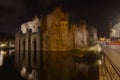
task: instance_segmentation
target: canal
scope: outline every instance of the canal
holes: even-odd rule
[[[16,65],[14,63],[15,59],[14,52],[15,54],[14,50],[6,51],[1,50],[0,53],[0,80],[17,80],[18,72],[14,65]]]
[[[98,57],[95,53],[91,52],[84,55],[86,56],[81,55],[81,53],[79,52],[75,53],[73,52],[34,52],[16,51],[8,51],[2,55],[1,54],[4,52],[0,53],[0,62],[1,62],[0,69],[0,78],[2,78],[2,80],[38,80],[99,80],[99,70],[97,62],[98,58]],[[1,57],[2,56],[4,57]]]

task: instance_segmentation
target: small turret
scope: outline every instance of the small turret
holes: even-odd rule
[[[60,19],[59,23],[60,27],[60,31],[68,32],[68,19],[66,17],[62,17],[64,18]]]

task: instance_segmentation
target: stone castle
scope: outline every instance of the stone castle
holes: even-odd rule
[[[82,47],[87,47],[88,45],[88,40],[89,32],[86,28],[87,26],[85,22],[81,22],[79,26],[75,24],[69,25],[69,21],[68,17],[69,17],[68,13],[62,11],[61,7],[58,7],[55,9],[50,13],[46,15],[39,17],[35,16],[34,19],[21,25],[21,31],[18,31],[16,34],[16,50],[37,51],[70,51],[76,49],[78,49]],[[97,35],[97,32],[96,34],[93,35]]]

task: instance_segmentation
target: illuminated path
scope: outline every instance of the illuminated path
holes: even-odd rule
[[[116,45],[107,45],[109,46],[104,46],[103,48],[103,52],[110,58],[116,67],[120,68],[120,46]]]
[[[101,70],[100,74],[103,73],[104,73],[105,76],[104,77],[102,76],[103,77],[99,80],[120,80],[120,46],[118,45],[108,45],[106,46],[102,46],[102,49],[105,55],[104,58],[104,63],[102,67],[99,69]]]

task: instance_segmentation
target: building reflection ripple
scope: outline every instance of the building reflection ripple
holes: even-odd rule
[[[29,80],[98,80],[98,66],[94,63],[98,60],[94,59],[96,57],[89,58],[91,57],[81,57],[72,55],[75,53],[71,52],[30,52],[20,51],[16,51],[15,58],[15,63],[17,68],[19,69],[21,76]]]

